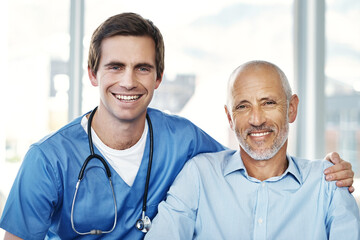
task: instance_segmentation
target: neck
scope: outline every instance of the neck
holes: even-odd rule
[[[121,121],[113,117],[109,117],[109,113],[104,110],[99,107],[94,116],[92,124],[92,127],[98,136],[104,144],[113,149],[122,150],[130,148],[138,142],[142,135],[144,130],[146,118],[146,114],[132,121]]]
[[[252,158],[240,147],[240,154],[248,175],[257,179],[263,181],[272,177],[279,176],[285,172],[288,167],[288,162],[286,156],[286,147],[287,143],[285,143],[283,147],[277,152],[275,156],[270,159],[266,160],[256,160]]]

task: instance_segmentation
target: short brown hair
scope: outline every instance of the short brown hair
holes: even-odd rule
[[[156,63],[157,79],[161,78],[161,76],[164,70],[164,42],[161,33],[157,27],[150,20],[146,19],[139,15],[135,13],[120,13],[122,14],[115,15],[109,18],[98,27],[94,32],[91,39],[88,58],[88,66],[93,72],[95,74],[97,73],[101,56],[101,44],[104,39],[107,38],[118,35],[129,36],[149,36],[154,40],[155,44],[155,51],[156,55],[155,59]]]

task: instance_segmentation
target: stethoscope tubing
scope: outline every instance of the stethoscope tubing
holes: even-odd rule
[[[146,117],[148,122],[150,137],[150,145],[149,160],[148,164],[146,180],[145,185],[144,193],[142,210],[144,214],[146,212],[147,204],[147,200],[148,190],[150,179],[151,170],[153,157],[153,130],[151,121],[149,116],[147,113]]]
[[[111,178],[111,172],[109,167],[105,160],[99,155],[94,153],[91,130],[91,124],[95,113],[97,109],[97,107],[95,107],[95,108],[91,113],[88,120],[87,131],[88,129],[88,138],[89,144],[90,154],[87,158],[83,164],[79,173],[78,180],[72,204],[71,211],[71,223],[73,231],[80,235],[89,235],[87,234],[95,235],[108,233],[112,232],[115,228],[117,223],[117,209],[116,198]],[[90,161],[90,160],[94,159],[95,158],[101,161],[106,171],[107,176],[109,180],[110,185],[113,197],[114,205],[114,221],[113,225],[111,229],[106,231],[102,230],[94,229],[88,232],[81,232],[77,231],[74,224],[73,215],[74,208],[76,196],[77,196],[78,189],[83,178],[86,167]]]
[[[115,228],[117,223],[117,207],[115,194],[111,178],[111,172],[109,167],[105,160],[99,155],[94,153],[94,148],[92,140],[91,127],[92,121],[96,111],[97,107],[96,106],[89,116],[87,128],[88,134],[88,138],[90,153],[83,164],[79,173],[71,208],[71,223],[73,231],[80,235],[85,235],[92,234],[90,235],[99,234],[103,234],[112,232]],[[88,232],[80,232],[76,230],[74,223],[74,208],[75,202],[77,195],[78,189],[82,180],[84,176],[85,170],[89,162],[95,158],[100,160],[104,167],[111,187],[113,197],[115,214],[114,219],[114,223],[111,229],[106,231],[94,229]],[[153,157],[153,131],[152,124],[150,118],[148,114],[146,114],[146,118],[148,123],[150,136],[150,146],[149,159],[146,179],[143,199],[142,214],[140,221],[147,224],[147,227],[140,229],[136,223],[136,228],[141,231],[146,232],[151,225],[151,221],[146,215],[147,201],[148,191],[150,179],[151,169]]]

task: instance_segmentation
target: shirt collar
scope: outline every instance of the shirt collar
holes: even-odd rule
[[[243,170],[245,175],[246,175],[247,179],[252,178],[247,175],[246,169],[241,158],[239,149],[237,150],[232,153],[229,158],[224,161],[223,164],[223,173],[224,177],[236,171]],[[274,181],[279,180],[283,178],[288,174],[292,175],[299,184],[302,184],[303,182],[301,175],[301,173],[297,165],[294,161],[294,160],[291,156],[287,155],[287,159],[289,163],[288,167],[284,173],[280,176],[268,179],[271,181]]]
[[[289,165],[287,169],[281,177],[281,178],[285,176],[289,173],[290,174],[297,180],[299,184],[303,184],[303,180],[302,177],[301,172],[293,158],[289,155],[287,153],[287,159],[289,163]]]
[[[237,151],[233,151],[229,158],[225,159],[225,160],[223,163],[223,175],[225,176],[234,172],[238,170],[246,170],[240,155],[240,151],[238,149]]]

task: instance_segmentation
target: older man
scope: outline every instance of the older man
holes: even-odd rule
[[[293,95],[286,77],[276,65],[263,61],[252,61],[238,67],[230,77],[228,102],[225,109],[231,129],[235,132],[240,146],[239,151],[226,150],[218,153],[200,154],[189,161],[180,173],[170,189],[166,201],[160,204],[158,214],[146,239],[317,239],[360,239],[360,223],[359,210],[353,197],[345,188],[339,188],[332,182],[325,181],[323,171],[331,164],[326,161],[311,161],[287,155],[289,123],[295,122],[299,100],[297,95]]]

